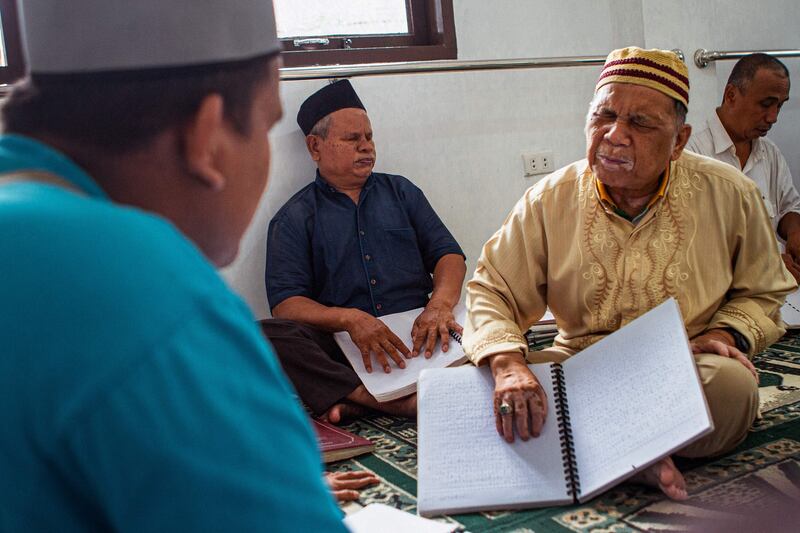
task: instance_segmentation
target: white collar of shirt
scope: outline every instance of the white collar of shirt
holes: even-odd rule
[[[734,144],[723,125],[718,115],[715,110],[707,121],[713,144],[714,153],[718,156],[725,153],[729,153],[737,163],[738,161]],[[744,167],[739,169],[746,175],[752,167],[764,157],[764,150],[761,138],[757,138],[752,141],[752,148],[751,153]]]

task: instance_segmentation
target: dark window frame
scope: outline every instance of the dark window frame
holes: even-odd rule
[[[406,0],[408,18],[411,27],[409,34],[391,35],[383,35],[323,36],[329,40],[328,44],[307,45],[306,47],[296,46],[293,41],[306,37],[294,37],[282,39],[283,48],[282,59],[285,67],[297,67],[327,65],[396,62],[453,59],[457,58],[457,51],[453,7],[453,0]],[[324,38],[320,36],[310,36],[307,38]]]
[[[18,9],[15,0],[0,0],[0,15],[2,22],[2,34],[4,41],[6,56],[7,66],[0,67],[0,84],[10,84],[17,80],[25,75],[25,66],[22,49],[22,43],[19,26]]]

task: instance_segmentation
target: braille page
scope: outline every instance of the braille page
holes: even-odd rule
[[[426,516],[486,510],[511,509],[573,503],[567,491],[556,417],[549,364],[530,365],[547,393],[549,414],[540,437],[524,442],[517,438],[513,444],[507,443],[496,431],[493,409],[494,380],[488,367],[477,368],[472,366],[424,371],[420,378],[418,394],[418,478],[417,501],[419,513]]]
[[[580,487],[580,500],[584,501],[620,482],[627,477],[712,431],[713,426],[699,379],[678,305],[672,298],[568,360],[563,364]]]
[[[800,328],[800,291],[797,291],[788,295],[784,304],[781,308],[781,316],[786,324],[787,328]]]
[[[373,503],[358,511],[345,517],[343,523],[351,533],[407,533],[411,532],[418,533],[450,533],[459,526],[454,523],[442,523],[417,516],[383,504]]]
[[[442,352],[439,341],[430,359],[421,354],[417,357],[405,360],[406,368],[401,369],[390,359],[391,372],[386,374],[372,354],[373,370],[370,374],[366,372],[361,354],[347,332],[336,332],[334,338],[369,392],[379,401],[388,401],[414,393],[420,373],[424,368],[441,368],[464,362],[466,358],[460,343],[451,337],[447,352]],[[419,308],[405,312],[377,317],[382,321],[402,340],[409,349],[413,348],[411,332],[414,322],[423,309]],[[466,308],[460,304],[454,308],[454,316],[457,323],[463,326],[466,316]]]

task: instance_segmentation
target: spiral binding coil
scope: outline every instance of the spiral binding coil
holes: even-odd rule
[[[572,497],[574,502],[578,503],[577,499],[580,492],[580,482],[575,459],[574,443],[570,421],[570,417],[562,366],[556,362],[551,365],[556,417],[559,431],[563,465],[568,494]]]
[[[462,344],[462,335],[460,334],[456,331],[451,329],[450,331],[449,329],[449,335],[460,344]]]

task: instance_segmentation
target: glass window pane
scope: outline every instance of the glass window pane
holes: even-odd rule
[[[305,36],[354,35],[391,34],[407,34],[409,30],[406,9],[406,0],[274,0],[278,34],[282,38]]]

